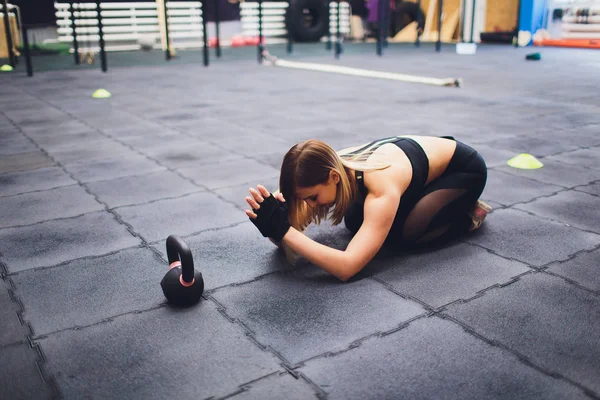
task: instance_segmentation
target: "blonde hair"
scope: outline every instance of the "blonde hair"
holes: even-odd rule
[[[302,232],[312,221],[317,224],[329,217],[334,225],[341,223],[348,208],[356,197],[358,190],[357,184],[350,174],[350,170],[356,170],[367,171],[387,168],[390,164],[373,156],[374,152],[379,146],[377,146],[378,141],[353,151],[349,148],[337,152],[327,144],[319,140],[311,139],[295,144],[285,155],[282,164],[280,177],[279,188],[285,199],[289,210],[288,218],[291,226]],[[336,171],[340,177],[336,193],[335,204],[331,213],[328,207],[322,206],[309,207],[305,201],[297,198],[295,192],[297,188],[311,187],[317,185],[326,183],[332,170]]]
[[[374,152],[382,145],[398,139],[399,137],[390,138],[374,141],[361,146],[343,149],[337,152],[342,161],[345,166],[354,170],[363,171],[368,171],[384,169],[388,168],[391,164],[387,161],[382,159],[380,155]]]

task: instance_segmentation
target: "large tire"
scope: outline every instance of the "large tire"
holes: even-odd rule
[[[316,42],[320,41],[322,37],[329,34],[329,4],[328,0],[291,0],[285,14],[286,27],[292,39],[297,42]]]

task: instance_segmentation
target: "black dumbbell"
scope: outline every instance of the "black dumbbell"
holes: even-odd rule
[[[202,274],[194,269],[193,257],[189,247],[186,242],[176,235],[170,235],[166,241],[167,256],[170,269],[161,281],[161,286],[166,299],[172,304],[179,306],[190,306],[198,302],[201,298],[204,288],[204,283]]]

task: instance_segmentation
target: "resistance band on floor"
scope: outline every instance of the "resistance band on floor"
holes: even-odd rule
[[[295,62],[282,60],[270,55],[266,50],[263,54],[265,60],[271,65],[281,67],[299,69],[326,72],[356,76],[374,78],[391,80],[440,86],[460,87],[461,81],[459,78],[433,78],[411,75],[354,68],[332,65],[311,63]]]

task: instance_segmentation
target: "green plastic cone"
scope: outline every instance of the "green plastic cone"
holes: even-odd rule
[[[99,89],[95,91],[92,96],[94,98],[109,98],[111,97],[111,93],[104,89]]]
[[[543,164],[533,156],[529,154],[524,153],[516,156],[511,159],[507,161],[507,164],[512,167],[520,169],[538,169],[543,167]]]
[[[13,71],[13,67],[7,64],[0,66],[0,71],[5,72],[9,72]]]

